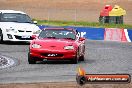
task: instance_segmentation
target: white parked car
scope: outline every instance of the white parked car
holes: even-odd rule
[[[27,42],[26,41],[28,42],[32,40],[32,36],[31,38],[32,35],[37,35],[39,34],[41,30],[40,29],[32,20],[27,14],[21,11],[7,10],[0,10],[0,42],[7,41],[23,41]]]

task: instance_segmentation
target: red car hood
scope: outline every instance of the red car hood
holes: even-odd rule
[[[64,49],[64,46],[73,45],[74,47],[75,43],[74,45],[75,40],[61,39],[38,39],[40,40],[36,40],[32,43],[39,44],[43,47],[40,48],[49,49],[54,49],[59,50],[57,49],[61,50],[59,49]]]

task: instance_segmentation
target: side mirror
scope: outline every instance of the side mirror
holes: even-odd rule
[[[84,41],[86,39],[82,37],[81,38],[80,36],[79,41]]]
[[[37,36],[36,35],[32,35],[31,38],[33,39],[37,39]]]
[[[34,24],[37,24],[37,21],[33,21]]]

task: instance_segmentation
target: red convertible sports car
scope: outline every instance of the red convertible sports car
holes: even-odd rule
[[[60,60],[70,60],[72,63],[77,64],[79,60],[84,61],[85,47],[85,38],[79,37],[77,31],[71,28],[47,28],[43,29],[39,35],[40,36],[33,36],[31,37],[35,39],[31,41],[29,50],[28,59],[29,64],[35,64],[37,60],[38,61],[48,61],[57,60],[55,61]]]

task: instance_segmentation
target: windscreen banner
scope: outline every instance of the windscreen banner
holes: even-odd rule
[[[127,42],[131,42],[132,40],[132,30],[130,29],[116,28],[99,28],[87,27],[83,27],[69,26],[64,26],[64,28],[73,28],[78,31],[80,37],[85,37],[86,39],[93,40],[98,40],[113,41]],[[58,27],[56,26],[52,26],[38,25],[40,29],[42,29],[50,27]]]

